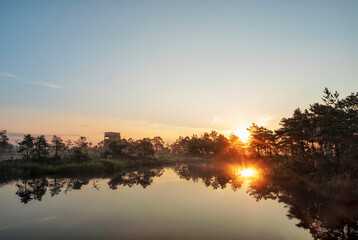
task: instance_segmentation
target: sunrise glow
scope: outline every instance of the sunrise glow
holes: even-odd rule
[[[255,169],[249,168],[245,168],[247,169],[242,169],[237,172],[241,175],[241,176],[245,178],[254,177],[257,175],[257,171]]]
[[[250,133],[246,128],[244,128],[234,131],[234,134],[240,138],[240,139],[243,143],[247,143],[249,141]]]

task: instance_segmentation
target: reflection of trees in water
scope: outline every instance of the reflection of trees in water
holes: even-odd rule
[[[251,185],[248,191],[249,194],[258,200],[263,199],[276,199],[280,202],[282,202],[289,208],[287,215],[289,219],[295,219],[299,220],[298,226],[309,230],[312,235],[315,239],[358,239],[358,202],[354,201],[349,202],[344,199],[335,199],[323,196],[319,192],[310,191],[297,183],[274,183],[269,181],[264,185],[258,185],[260,184]]]
[[[43,178],[36,178],[34,179],[28,179],[19,181],[16,185],[18,189],[16,193],[20,198],[22,203],[28,204],[27,203],[32,200],[36,200],[41,201],[43,196],[49,191],[51,196],[57,195],[64,189],[65,194],[72,189],[79,190],[83,185],[87,185],[90,181],[87,179],[78,179],[80,178],[73,179],[53,178],[55,179]]]
[[[15,186],[19,187],[18,188],[18,191],[15,193],[21,198],[21,202],[26,204],[30,201],[35,199],[36,200],[41,201],[43,196],[46,192],[47,191],[48,181],[45,179],[41,179],[37,178],[39,179],[23,180]]]
[[[68,181],[66,191],[67,192],[73,189],[76,190],[80,190],[82,187],[83,186],[88,184],[89,183],[89,179],[81,179],[75,178],[77,179],[68,179]]]
[[[181,179],[190,180],[197,182],[201,179],[207,187],[211,186],[214,189],[222,188],[220,189],[225,189],[228,183],[234,191],[241,188],[243,181],[243,179],[238,178],[233,171],[229,168],[218,168],[217,166],[205,165],[204,166],[200,165],[191,165],[181,164],[174,167],[174,171],[178,174]]]
[[[91,180],[93,189],[99,190],[100,188],[99,179],[81,178],[35,178],[31,179],[21,180],[16,183],[18,189],[16,193],[19,196],[22,203],[26,204],[32,200],[36,200],[41,201],[44,195],[49,192],[51,197],[59,194],[62,192],[66,194],[68,191],[75,190],[80,190],[83,186],[88,185]],[[108,184],[111,189],[117,189],[119,185],[131,187],[134,185],[139,185],[145,188],[153,182],[153,178],[161,176],[165,170],[161,169],[152,169],[140,170],[129,172],[124,172],[115,176],[109,180]]]
[[[260,177],[250,182],[247,192],[258,201],[268,199],[272,199],[285,204],[288,209],[287,215],[289,219],[296,219],[300,222],[296,226],[308,229],[315,239],[342,239],[358,239],[358,201],[352,201],[324,196],[320,193],[307,189],[304,184],[294,180],[283,180],[269,172],[262,171]],[[98,179],[80,178],[34,178],[36,179],[21,180],[15,185],[19,188],[16,193],[20,198],[22,203],[27,203],[32,200],[36,200],[41,201],[44,195],[48,192],[53,196],[73,190],[78,190],[92,182],[92,188],[99,189]],[[219,167],[211,165],[183,165],[174,166],[174,171],[178,174],[180,178],[195,182],[202,181],[206,186],[215,189],[230,187],[235,191],[241,187],[244,180],[237,176],[237,173],[228,167]],[[153,177],[160,177],[165,170],[161,169],[150,169],[125,172],[117,175],[109,180],[108,184],[111,189],[117,189],[120,185],[131,187],[138,184],[144,188],[150,185],[153,181]]]
[[[278,180],[278,177],[273,175],[269,172],[261,172],[260,177],[250,182],[247,192],[258,201],[262,200],[271,199],[284,203],[288,210],[287,215],[289,219],[296,219],[300,222],[296,226],[308,229],[314,239],[335,240],[349,240],[358,239],[358,201],[347,201],[346,199],[328,198],[317,192],[307,189],[304,184],[298,181]],[[242,180],[232,171],[228,168],[211,166],[207,165],[202,166],[178,165],[174,169],[180,178],[197,182],[201,179],[207,187],[219,188],[226,188],[227,184],[231,186],[234,191],[242,186]]]
[[[59,179],[55,178],[57,179],[48,180],[50,181],[49,184],[49,189],[51,196],[53,196],[58,195],[61,191],[61,189],[65,186],[66,182],[66,180],[64,179]]]
[[[151,184],[152,184],[154,176],[155,177],[159,177],[163,174],[164,170],[162,168],[158,169],[153,169],[141,170],[130,172],[125,172],[117,175],[111,179],[108,183],[109,187],[112,189],[117,189],[119,185],[121,185],[131,187],[134,185],[139,185],[145,188]]]

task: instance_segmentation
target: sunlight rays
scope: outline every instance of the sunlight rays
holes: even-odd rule
[[[248,143],[250,137],[250,133],[246,128],[243,128],[233,131],[234,134],[239,137],[239,138],[242,142],[246,144],[247,143]]]
[[[259,175],[259,173],[257,169],[253,167],[249,167],[247,168],[243,168],[237,169],[236,174],[240,177],[246,179],[250,179],[257,178]]]
[[[255,176],[256,174],[255,170],[254,170],[250,168],[248,169],[239,170],[239,172],[241,175],[242,176],[246,178]]]

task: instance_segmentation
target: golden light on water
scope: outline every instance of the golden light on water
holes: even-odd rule
[[[253,178],[258,176],[258,171],[256,169],[252,168],[246,168],[242,169],[239,169],[238,172],[239,175],[244,178]]]
[[[234,134],[240,138],[240,139],[243,143],[247,143],[249,141],[250,133],[246,128],[244,128],[234,131]]]

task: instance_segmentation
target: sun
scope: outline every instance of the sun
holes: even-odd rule
[[[247,143],[249,141],[250,133],[247,129],[244,128],[234,131],[234,134],[240,138],[240,139],[243,143]]]

